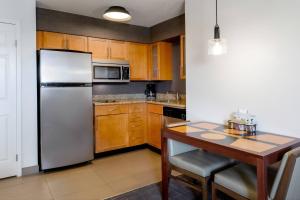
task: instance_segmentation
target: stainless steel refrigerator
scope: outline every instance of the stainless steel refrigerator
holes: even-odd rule
[[[81,52],[54,50],[40,50],[38,60],[39,88],[39,161],[41,170],[45,170],[72,165],[92,160],[94,155],[93,152],[93,115],[92,92],[92,73],[91,54]]]

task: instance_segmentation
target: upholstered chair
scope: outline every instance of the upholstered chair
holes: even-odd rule
[[[169,160],[170,170],[169,177],[172,177],[184,182],[189,186],[201,192],[202,192],[202,199],[204,200],[208,199],[209,193],[208,189],[210,189],[209,184],[211,179],[211,175],[216,171],[222,169],[227,166],[233,163],[233,160],[222,156],[207,152],[201,149],[198,149],[192,146],[178,142],[173,140],[169,140],[168,143]],[[181,176],[172,176],[172,170],[176,171],[182,174],[195,180],[201,184],[199,185],[195,184],[191,184],[191,181],[185,179]],[[168,128],[176,126],[176,124],[170,124],[165,126]]]
[[[269,169],[269,193],[268,200],[295,200],[300,199],[300,147],[299,147],[286,153],[285,154],[281,162],[278,166],[277,172],[275,173],[273,172],[277,168],[273,166]],[[256,188],[257,184],[256,167],[245,164],[240,164],[233,167],[220,172],[215,174],[214,181],[212,184],[212,194],[213,200],[217,198],[217,194],[220,192],[227,194],[235,199],[250,200],[257,198],[257,192]]]

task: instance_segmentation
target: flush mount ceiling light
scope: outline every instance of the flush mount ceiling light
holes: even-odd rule
[[[103,15],[104,18],[111,21],[123,22],[128,21],[131,19],[131,15],[129,13],[124,7],[117,6],[113,6],[109,8],[108,8]]]
[[[227,44],[226,40],[221,38],[220,35],[220,29],[218,23],[218,0],[216,0],[216,23],[214,29],[214,39],[210,39],[208,43],[208,54],[211,55],[221,55],[227,53]]]

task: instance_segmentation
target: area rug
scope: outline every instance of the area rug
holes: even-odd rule
[[[158,183],[147,186],[131,191],[127,193],[122,194],[118,196],[107,199],[108,200],[161,200],[161,193],[160,189],[161,187],[161,183]],[[201,199],[201,193],[197,192],[198,191],[193,190],[177,180],[172,179],[170,180],[169,191],[169,199],[176,200],[192,200]]]

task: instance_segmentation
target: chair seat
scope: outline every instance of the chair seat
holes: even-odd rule
[[[256,186],[257,188],[257,184],[256,167],[245,164],[239,164],[216,174],[215,175],[214,182],[248,199],[256,199],[257,197]],[[276,164],[270,166],[269,170],[270,174],[269,179],[269,185],[273,185],[274,178],[277,172],[279,166],[276,162]],[[270,191],[270,186],[269,189]]]
[[[195,150],[180,154],[173,156],[170,157],[169,160],[170,163],[175,166],[191,172],[195,174],[199,175],[203,177],[207,177],[211,175],[212,172],[228,165],[234,162],[234,161],[228,158],[218,155],[207,152],[202,151],[204,150],[197,149],[199,150]]]
[[[257,194],[256,191],[257,182],[256,173],[256,168],[245,164],[240,164],[233,167],[223,171],[216,174],[215,175],[214,182],[238,194],[249,199],[256,199]]]

